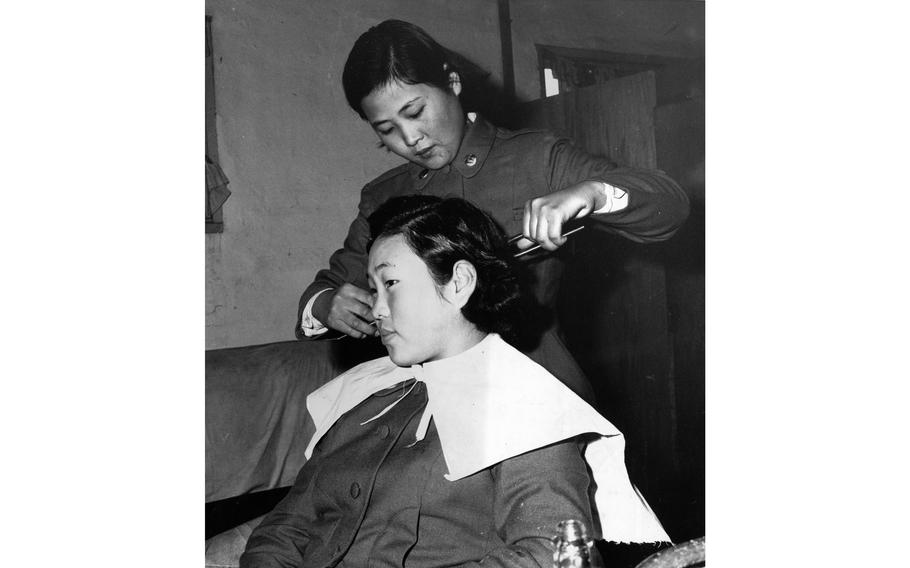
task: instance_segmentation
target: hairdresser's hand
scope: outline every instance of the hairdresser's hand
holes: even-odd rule
[[[370,323],[373,319],[371,313],[372,297],[369,292],[349,283],[346,283],[332,292],[323,293],[317,298],[312,308],[313,316],[327,327],[358,339],[368,336],[378,335],[378,329]]]
[[[552,251],[563,245],[567,239],[562,237],[564,224],[569,221],[584,217],[604,206],[606,202],[602,183],[594,181],[586,181],[556,192],[531,199],[524,204],[523,231],[524,239],[519,240],[518,247],[523,250],[530,247],[536,242],[541,244],[544,249]]]

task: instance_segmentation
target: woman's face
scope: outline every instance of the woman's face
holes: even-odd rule
[[[452,90],[442,90],[434,86],[422,83],[413,85],[394,81],[390,84],[373,91],[363,99],[361,106],[368,121],[384,145],[395,154],[431,170],[439,169],[450,163],[457,155],[465,127],[465,117],[457,95],[460,86],[456,82]]]
[[[370,250],[368,265],[368,277],[374,293],[373,317],[377,319],[381,339],[394,363],[400,366],[418,364],[454,355],[449,339],[454,336],[452,332],[459,319],[463,319],[460,308],[446,299],[444,287],[437,286],[423,260],[412,251],[401,234],[378,239]]]

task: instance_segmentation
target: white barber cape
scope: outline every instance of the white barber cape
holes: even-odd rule
[[[630,482],[624,461],[624,438],[620,431],[582,399],[542,367],[508,344],[494,333],[465,352],[449,358],[410,367],[398,367],[387,357],[372,360],[351,369],[309,395],[307,405],[317,429],[304,454],[309,460],[316,444],[342,415],[373,394],[412,378],[425,383],[429,399],[417,431],[417,440],[423,439],[431,416],[435,423],[448,472],[446,479],[456,481],[514,456],[583,434],[600,434],[586,447],[584,455],[597,485],[595,499],[604,539],[614,542],[669,542],[669,538],[645,500]],[[397,400],[374,418],[383,415],[395,405]]]

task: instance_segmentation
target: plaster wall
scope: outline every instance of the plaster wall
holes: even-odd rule
[[[224,233],[206,235],[206,348],[220,348],[292,339],[299,295],[340,244],[355,213],[361,187],[378,174],[400,163],[400,159],[376,148],[376,138],[346,104],[340,81],[344,61],[355,39],[370,26],[386,18],[406,19],[423,27],[441,43],[485,67],[501,83],[501,57],[497,2],[490,0],[395,0],[379,2],[360,0],[206,0],[206,14],[212,16],[219,157],[233,193],[223,209]],[[535,43],[616,51],[672,55],[700,49],[704,36],[703,3],[683,1],[512,0],[511,9],[516,88],[520,99],[534,99],[539,91]]]

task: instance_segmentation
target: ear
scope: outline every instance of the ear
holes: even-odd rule
[[[452,277],[447,287],[449,295],[449,301],[460,310],[468,301],[476,288],[477,282],[477,275],[476,270],[471,262],[464,260],[460,260],[455,263],[453,270]]]
[[[450,71],[448,74],[449,88],[456,96],[460,95],[462,90],[462,86],[460,76],[456,71]],[[445,65],[445,69],[449,66]]]

